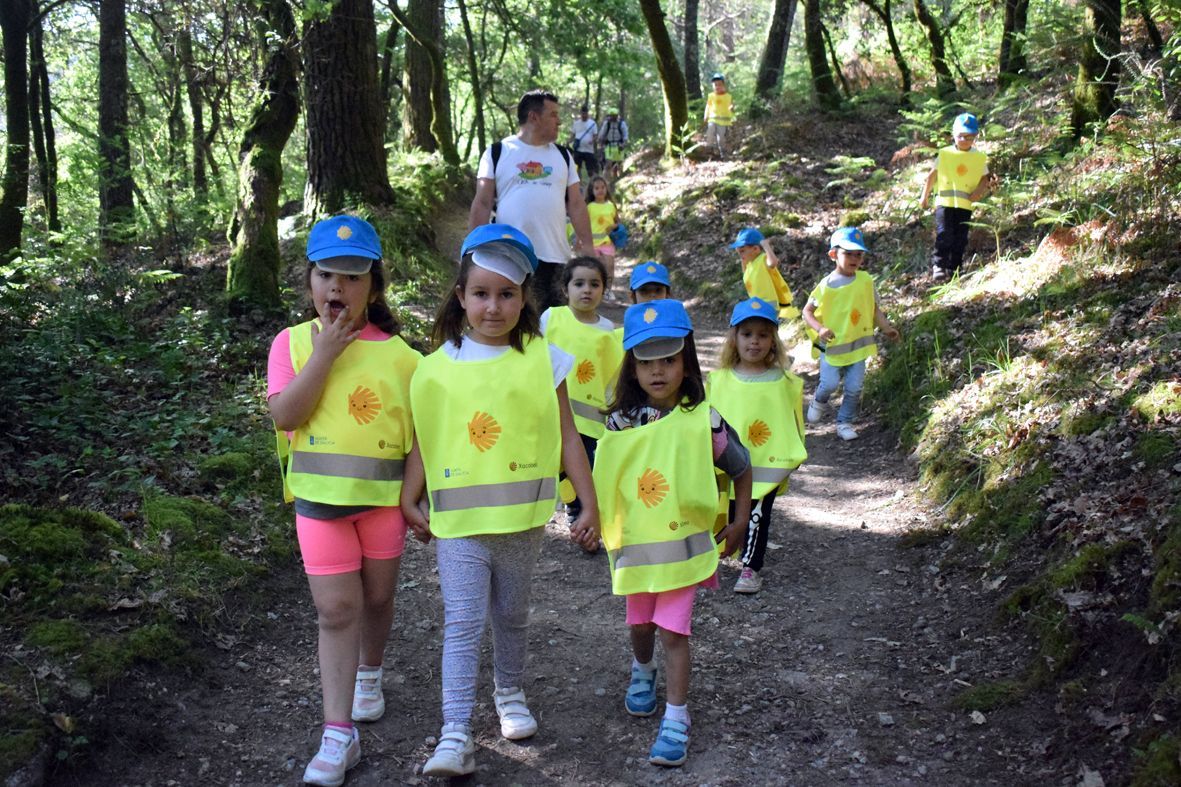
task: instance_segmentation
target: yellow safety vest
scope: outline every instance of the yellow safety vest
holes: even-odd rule
[[[854,282],[838,288],[830,288],[821,283],[810,293],[809,300],[820,304],[814,311],[815,318],[835,333],[835,337],[823,349],[826,360],[831,366],[847,366],[877,354],[877,347],[874,335],[874,318],[876,309],[873,280],[867,273],[858,269]],[[819,357],[820,351],[816,346],[817,334],[809,327],[807,331],[814,344],[813,357]]]
[[[802,379],[786,371],[776,381],[750,382],[742,380],[729,368],[709,373],[707,388],[709,402],[739,435],[743,444],[750,452],[752,471],[752,500],[757,501],[774,490],[786,491],[789,474],[807,458],[804,442]]]
[[[617,222],[617,210],[615,205],[609,201],[602,203],[593,200],[587,203],[587,208],[591,226],[593,246],[599,246],[613,244],[609,234]]]
[[[939,150],[937,160],[936,205],[970,210],[973,206],[970,196],[984,176],[987,165],[987,155],[973,148],[967,151],[961,151],[953,145]]]
[[[729,126],[733,123],[734,117],[732,110],[732,95],[728,92],[722,94],[708,93],[706,108],[706,122],[712,122],[720,126]]]
[[[575,364],[567,378],[567,391],[576,426],[580,434],[597,439],[603,435],[605,417],[602,411],[606,406],[606,394],[616,377],[623,359],[622,345],[614,330],[606,331],[598,327],[580,322],[569,306],[550,309],[545,339],[575,357]]]
[[[411,446],[414,434],[409,404],[410,381],[422,356],[396,335],[384,341],[357,341],[350,344],[333,363],[318,404],[306,423],[294,430],[288,447],[285,433],[276,433],[281,457],[287,450],[285,496],[289,502],[293,497],[333,505],[398,506],[405,458]],[[297,374],[312,355],[312,325],[320,323],[319,319],[295,325],[289,330],[291,363]]]
[[[519,532],[546,524],[554,512],[562,441],[557,397],[547,342],[541,336],[529,339],[523,353],[511,350],[493,359],[461,362],[451,359],[440,349],[423,359],[410,385],[410,399],[429,493],[431,533],[440,538],[455,538],[483,534]]]
[[[778,317],[785,319],[793,319],[799,315],[799,310],[794,307],[792,292],[777,268],[768,267],[765,253],[760,253],[757,257],[747,263],[743,275],[743,282],[749,296],[759,298],[778,305]]]
[[[602,538],[608,553],[614,594],[621,595],[669,590],[691,586],[714,574],[719,557],[712,534],[719,503],[714,474],[709,408],[704,402],[688,413],[679,406],[658,421],[632,429],[606,432],[598,445],[593,475],[600,508]]]

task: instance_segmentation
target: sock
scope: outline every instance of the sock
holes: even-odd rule
[[[664,718],[674,721],[680,722],[688,726],[690,725],[690,717],[687,707],[687,703],[683,705],[674,705],[667,702]]]
[[[632,669],[638,669],[645,673],[650,674],[656,671],[656,665],[654,657],[646,663],[641,663],[633,656],[633,662]]]
[[[324,730],[334,729],[351,735],[354,726],[352,722],[344,722],[326,721],[324,725]]]

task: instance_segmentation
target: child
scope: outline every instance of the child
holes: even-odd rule
[[[723,145],[727,131],[734,121],[734,113],[732,105],[732,96],[729,94],[724,76],[720,73],[714,73],[710,79],[714,91],[707,96],[704,118],[706,124],[706,145],[715,145],[719,158],[724,157],[725,153]]]
[[[615,324],[597,312],[610,278],[601,259],[583,256],[574,258],[567,262],[563,275],[563,287],[569,306],[548,308],[540,317],[541,332],[549,342],[573,356],[575,366],[566,381],[575,424],[589,461],[593,466],[596,442],[602,436],[607,393],[617,374],[623,353],[619,339],[614,334]],[[571,522],[576,521],[581,511],[580,500],[576,497],[568,502],[567,512]]]
[[[987,155],[973,147],[980,129],[977,118],[968,112],[956,117],[953,123],[953,144],[939,151],[935,165],[929,172],[923,188],[920,204],[924,210],[929,207],[931,193],[935,189],[936,219],[935,249],[932,259],[932,281],[939,281],[952,277],[959,272],[968,240],[973,204],[991,192],[996,186],[996,176],[989,174]]]
[[[799,311],[792,305],[793,295],[789,287],[778,270],[780,262],[769,242],[757,228],[745,228],[739,232],[730,248],[737,250],[742,267],[744,285],[748,296],[760,298],[765,301],[778,304],[778,317],[786,320],[793,319],[799,315]]]
[[[858,435],[852,424],[857,415],[866,366],[866,359],[878,353],[873,334],[876,325],[894,342],[901,336],[879,307],[873,279],[861,269],[867,251],[862,234],[858,228],[846,227],[837,230],[831,236],[828,257],[836,262],[835,270],[820,281],[810,294],[803,315],[814,344],[813,356],[819,358],[819,383],[807,412],[808,423],[818,423],[828,409],[828,400],[844,377],[844,395],[837,417],[836,433],[843,441],[855,440]]]
[[[626,353],[604,435],[599,444],[594,471],[595,486],[603,500],[603,541],[608,550],[614,594],[626,596],[627,618],[634,658],[624,706],[631,715],[651,716],[657,709],[654,649],[657,630],[664,646],[667,674],[667,706],[648,760],[655,765],[678,766],[686,760],[690,723],[687,701],[690,673],[689,637],[693,603],[698,585],[717,587],[718,552],[712,535],[718,508],[715,466],[735,480],[737,514],[716,538],[732,553],[744,538],[750,511],[751,477],[749,455],[734,432],[705,401],[704,385],[692,338],[692,325],[680,301],[659,300],[630,306],[624,317]]]
[[[313,310],[308,321],[282,330],[272,343],[268,365],[268,405],[277,429],[291,434],[285,482],[294,498],[298,541],[319,620],[319,655],[325,723],[320,750],[305,768],[304,783],[339,786],[360,757],[359,736],[352,721],[375,721],[385,713],[381,685],[383,655],[393,616],[393,599],[407,530],[398,506],[403,459],[412,445],[409,382],[421,357],[398,336],[398,325],[385,301],[380,242],[373,227],[361,218],[343,215],[317,222],[309,235],[307,279]]]
[[[598,543],[598,509],[587,460],[572,419],[565,380],[575,359],[540,338],[537,313],[525,293],[538,263],[528,237],[509,225],[493,224],[476,227],[464,240],[457,280],[437,316],[433,337],[439,349],[421,361],[410,390],[417,440],[408,457],[402,499],[409,526],[422,538],[436,537],[438,570],[444,608],[442,733],[434,753],[422,769],[425,776],[459,776],[475,770],[471,718],[476,696],[480,641],[489,615],[493,629],[494,702],[505,739],[530,738],[538,729],[522,689],[526,653],[530,582],[545,524],[554,512],[559,467],[564,467],[582,503],[581,517],[572,525],[572,536],[586,548]],[[421,500],[425,486],[430,501]]]
[[[616,249],[610,235],[619,225],[617,208],[611,199],[609,184],[603,176],[595,175],[590,182],[587,206],[592,232],[592,238],[596,255],[605,263],[608,279],[614,278],[614,270]]]
[[[787,354],[778,337],[775,305],[758,298],[751,298],[736,305],[733,310],[729,329],[721,354],[721,369],[710,374],[707,388],[709,401],[739,433],[751,454],[752,476],[752,510],[746,539],[740,557],[743,568],[734,588],[737,593],[752,594],[760,591],[771,514],[776,494],[786,490],[789,474],[806,459],[802,402],[802,380],[785,369]],[[731,501],[730,512],[733,518],[736,503]]]
[[[654,300],[667,299],[671,297],[671,287],[669,271],[667,267],[654,261],[648,261],[634,267],[631,273],[629,282],[630,296],[633,304],[646,302]]]

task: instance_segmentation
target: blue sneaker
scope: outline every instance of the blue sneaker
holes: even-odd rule
[[[687,750],[689,742],[688,725],[665,717],[661,723],[657,738],[650,751],[649,762],[653,764],[673,767],[682,765],[687,757]]]
[[[625,700],[625,706],[628,713],[634,716],[646,717],[654,714],[657,707],[657,700],[655,688],[657,673],[655,669],[648,673],[638,668],[633,666],[631,677]]]

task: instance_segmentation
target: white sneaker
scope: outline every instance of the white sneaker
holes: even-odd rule
[[[363,722],[369,722],[378,720],[384,715],[385,703],[382,688],[382,678],[383,672],[381,667],[375,667],[360,666],[357,671],[351,715],[352,721]]]
[[[426,776],[449,777],[469,774],[475,771],[475,744],[465,725],[457,723],[443,725],[441,736],[434,753],[424,766],[422,774]]]
[[[836,425],[836,433],[839,438],[846,441],[851,441],[857,439],[859,435],[851,424],[844,423]]]
[[[757,572],[748,567],[744,567],[734,587],[734,592],[742,594],[753,594],[758,592],[761,588],[763,581]]]
[[[808,423],[815,424],[820,422],[830,410],[830,406],[826,403],[820,402],[813,398],[809,405],[806,415],[806,419]]]
[[[343,784],[346,772],[358,764],[361,756],[358,731],[354,728],[351,735],[335,728],[325,728],[319,752],[308,764],[303,775],[303,783],[326,787],[338,787]]]
[[[499,689],[494,692],[494,699],[496,710],[501,722],[501,733],[504,738],[511,740],[520,740],[530,737],[538,731],[538,724],[528,708],[523,690],[519,688],[514,687],[505,689]]]

